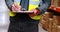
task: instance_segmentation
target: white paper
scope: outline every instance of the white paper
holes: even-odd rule
[[[17,11],[17,13],[33,13],[33,11]],[[14,10],[13,12],[15,12]]]

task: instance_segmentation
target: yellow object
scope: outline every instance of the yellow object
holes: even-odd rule
[[[10,10],[10,14],[9,12],[10,16],[12,16],[12,17],[16,15],[16,14],[11,11]]]

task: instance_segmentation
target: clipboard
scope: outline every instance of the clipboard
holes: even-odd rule
[[[16,11],[18,12],[12,11],[15,13],[33,13],[33,11]]]

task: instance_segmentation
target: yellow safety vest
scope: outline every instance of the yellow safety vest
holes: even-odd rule
[[[32,10],[33,9],[37,8],[40,2],[40,0],[29,0],[29,6],[28,11]],[[40,20],[41,16],[42,15],[36,15],[38,16],[30,17],[35,20]],[[11,11],[10,12],[10,16],[12,17],[16,15],[16,14]],[[20,2],[19,0],[19,2],[15,2],[13,3],[17,3],[19,6]],[[41,3],[41,5],[42,5],[42,4]]]

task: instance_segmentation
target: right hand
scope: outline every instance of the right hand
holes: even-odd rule
[[[12,5],[12,11],[15,12],[19,12],[17,11],[21,10],[21,6],[15,3]]]

